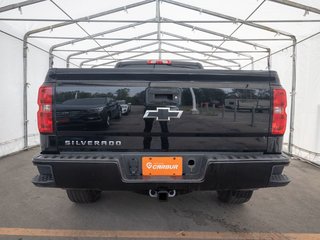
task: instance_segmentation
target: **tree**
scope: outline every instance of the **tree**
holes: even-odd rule
[[[129,95],[130,89],[126,88],[121,88],[123,89],[118,89],[116,92],[117,98],[116,96],[116,100],[125,100],[127,101],[129,97]]]

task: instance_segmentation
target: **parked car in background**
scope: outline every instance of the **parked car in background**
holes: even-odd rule
[[[126,103],[126,101],[124,100],[117,100],[118,104],[120,104],[121,108],[122,115],[126,115],[130,113],[131,111],[131,103]]]
[[[81,98],[69,99],[65,101],[56,103],[56,117],[57,129],[62,129],[74,126],[75,128],[80,126],[89,128],[99,126],[102,128],[109,128],[111,119],[120,119],[122,114],[121,111],[121,106],[114,100],[110,98],[106,97],[93,97],[89,98]]]

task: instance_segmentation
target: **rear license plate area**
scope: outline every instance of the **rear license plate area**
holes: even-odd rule
[[[142,157],[142,175],[145,176],[182,176],[183,170],[183,158],[180,156],[146,156]]]

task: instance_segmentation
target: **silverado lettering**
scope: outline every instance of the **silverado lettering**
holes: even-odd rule
[[[80,141],[66,140],[65,142],[65,146],[121,146],[121,141],[84,141]]]

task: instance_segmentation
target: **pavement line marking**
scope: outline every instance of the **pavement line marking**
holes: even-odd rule
[[[320,233],[263,233],[255,232],[257,233],[243,232],[220,232],[174,231],[120,231],[98,230],[81,230],[59,229],[47,229],[25,228],[0,228],[0,236],[13,236],[36,237],[58,237],[81,238],[128,238],[151,239],[204,239],[227,240],[277,240],[320,240]]]

